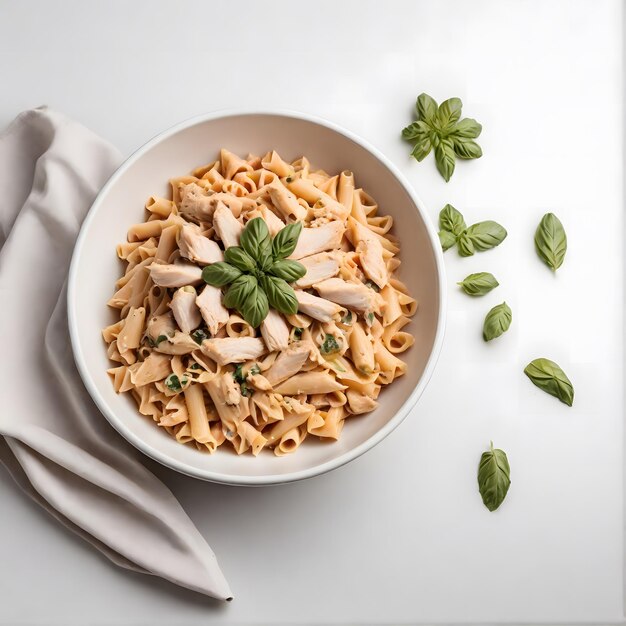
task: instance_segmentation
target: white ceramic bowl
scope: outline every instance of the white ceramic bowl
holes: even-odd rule
[[[212,113],[181,123],[152,139],[123,163],[99,193],[83,225],[72,257],[68,293],[69,326],[76,363],[84,382],[96,404],[115,429],[142,452],[165,465],[191,476],[224,484],[257,485],[284,483],[314,476],[343,465],[373,447],[398,426],[421,395],[433,371],[440,349],[444,332],[445,298],[443,260],[438,238],[417,195],[394,165],[372,146],[339,126],[304,114],[280,111]],[[314,165],[330,172],[353,170],[357,183],[376,199],[383,212],[394,216],[394,233],[400,237],[402,249],[400,275],[419,302],[418,312],[408,329],[416,336],[416,344],[402,356],[408,363],[407,373],[381,392],[380,405],[373,413],[348,419],[338,442],[323,443],[310,438],[292,455],[280,458],[268,453],[240,456],[219,449],[213,456],[182,445],[138,413],[134,402],[128,394],[116,394],[106,371],[110,367],[100,329],[116,320],[116,313],[105,306],[124,267],[115,255],[115,245],[125,240],[129,225],[144,220],[144,203],[149,195],[167,195],[169,177],[188,173],[192,169],[215,158],[222,146],[238,154],[261,153],[274,149],[289,161],[305,154]]]

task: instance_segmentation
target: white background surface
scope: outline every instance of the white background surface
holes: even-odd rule
[[[464,212],[469,223],[493,217],[510,231],[500,248],[465,259],[446,253],[450,299],[448,331],[439,366],[420,403],[403,425],[377,448],[341,470],[304,483],[265,489],[233,488],[201,483],[151,465],[174,491],[214,549],[237,597],[228,607],[159,581],[119,570],[52,521],[0,472],[0,622],[11,624],[117,624],[493,622],[617,622],[622,620],[622,459],[622,390],[623,236],[622,191],[622,5],[616,0],[457,1],[177,2],[0,2],[0,126],[4,126],[21,110],[45,103],[75,117],[128,153],[159,131],[186,117],[226,106],[276,106],[314,113],[349,127],[379,147],[405,172],[435,216],[447,201]],[[398,132],[410,121],[413,99],[424,90],[439,100],[460,95],[466,114],[484,123],[482,160],[460,164],[449,185],[437,175],[432,157],[420,165],[411,160]],[[513,483],[503,507],[492,515],[482,506],[476,487],[476,465],[490,439],[509,453]],[[548,209],[560,215],[569,235],[569,251],[563,268],[554,277],[536,257],[531,239],[537,222]],[[542,355],[561,363],[575,384],[576,400],[572,410],[534,388],[521,372],[528,361]],[[486,310],[505,299],[513,308],[514,322],[507,335],[485,346],[479,333]],[[473,271],[492,271],[502,285],[484,299],[469,299],[454,284]]]

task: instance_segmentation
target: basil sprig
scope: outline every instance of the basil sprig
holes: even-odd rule
[[[493,442],[491,442],[489,451],[483,453],[480,460],[478,470],[478,481],[479,491],[484,504],[491,513],[500,507],[507,494],[510,486],[510,467],[506,453],[500,449],[494,449]]]
[[[542,218],[537,228],[534,240],[537,253],[547,266],[556,271],[563,263],[567,249],[567,237],[563,226],[560,220],[552,213],[547,213]]]
[[[261,218],[254,218],[247,223],[240,236],[240,246],[229,246],[224,253],[225,261],[212,264],[203,268],[202,277],[206,283],[218,287],[230,285],[224,294],[223,301],[224,306],[231,309],[236,309],[251,326],[258,327],[268,314],[270,306],[283,314],[295,314],[297,310],[297,300],[293,289],[287,282],[293,282],[305,275],[306,269],[301,263],[285,258],[293,253],[302,229],[302,222],[290,224],[280,230],[272,240],[265,221]]]
[[[512,319],[512,312],[509,306],[504,301],[503,303],[494,307],[487,313],[483,327],[483,339],[487,342],[492,340],[500,336],[509,329]]]
[[[535,385],[547,393],[558,398],[562,402],[572,407],[574,397],[574,389],[571,382],[565,373],[557,363],[545,358],[539,358],[530,362],[523,371]]]
[[[458,283],[466,294],[472,296],[484,296],[495,288],[500,285],[492,273],[484,272],[469,274],[464,280]]]
[[[443,251],[445,251],[457,244],[459,255],[464,257],[471,256],[477,251],[483,251],[491,249],[499,245],[507,236],[507,231],[499,224],[492,220],[479,222],[467,227],[463,215],[450,204],[446,204],[439,214],[439,225],[440,229],[439,236]]]
[[[469,118],[461,119],[462,103],[459,98],[450,98],[438,106],[435,100],[424,92],[417,98],[416,107],[417,120],[402,130],[402,138],[415,143],[411,155],[418,161],[422,161],[433,149],[437,167],[446,182],[450,180],[455,168],[456,158],[467,159],[474,159],[482,156],[482,150],[475,140],[481,133],[482,127],[476,120]]]

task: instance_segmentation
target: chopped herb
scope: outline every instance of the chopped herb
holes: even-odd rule
[[[330,354],[336,352],[340,350],[339,344],[334,336],[330,334],[326,334],[325,338],[320,350],[322,354]]]
[[[260,369],[259,367],[256,363],[252,365],[249,371],[250,376],[251,375],[255,375],[260,374]]]
[[[235,369],[234,373],[233,374],[234,380],[240,384],[244,382],[246,378],[246,375],[244,375],[243,370],[243,366],[242,364],[238,364]]]
[[[184,376],[180,378],[175,374],[171,374],[164,380],[165,384],[170,391],[179,392],[188,382],[188,378]]]
[[[204,329],[197,329],[191,333],[192,339],[199,345],[201,345],[203,341],[207,339],[211,336],[208,330]]]
[[[152,337],[148,336],[146,337],[147,343],[148,343],[150,347],[154,348],[158,347],[160,343],[168,339],[166,335],[159,335],[156,340],[152,339]]]
[[[348,310],[346,314],[342,317],[341,322],[346,325],[351,325],[352,323],[352,312]]]
[[[194,362],[190,367],[190,369],[195,370],[203,369],[202,368],[202,366],[196,362]]]
[[[302,338],[303,330],[305,329],[296,327],[293,332],[294,337],[296,340],[300,340]]]
[[[375,283],[370,280],[367,280],[364,284],[371,289],[372,289],[376,292],[380,292],[380,288]]]
[[[286,182],[289,183],[293,182],[293,177],[291,176],[287,176],[286,178]]]
[[[373,324],[374,318],[374,314],[373,312],[369,312],[366,317],[368,321],[369,325]]]
[[[242,396],[247,397],[251,396],[253,394],[254,390],[248,386],[248,385],[245,381],[240,384],[240,388]]]

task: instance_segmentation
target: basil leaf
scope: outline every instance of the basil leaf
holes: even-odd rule
[[[458,248],[458,252],[460,256],[465,257],[471,256],[475,253],[475,249],[474,245],[472,241],[468,236],[465,230],[457,239]]]
[[[337,352],[340,350],[339,344],[334,336],[330,334],[326,334],[323,342],[320,348],[320,352],[325,355]]]
[[[226,262],[242,271],[252,271],[256,266],[255,259],[246,252],[242,247],[236,246],[232,246],[225,249],[224,256]]]
[[[273,239],[271,246],[272,255],[275,260],[277,260],[285,258],[292,254],[295,249],[298,239],[302,230],[302,222],[295,222],[297,223],[290,224],[280,230]]]
[[[455,236],[459,236],[466,228],[466,224],[462,214],[450,204],[446,204],[439,214],[439,225],[441,230],[452,232]]]
[[[556,397],[562,402],[572,407],[574,396],[574,391],[572,383],[557,363],[545,358],[539,358],[530,362],[523,371],[535,385],[547,393]]]
[[[478,137],[482,130],[482,125],[472,118],[465,118],[456,123],[451,134],[454,138],[468,138],[473,139]]]
[[[218,262],[203,268],[202,277],[205,282],[213,286],[220,287],[228,284],[232,282],[242,274],[240,270],[226,262]]]
[[[234,374],[233,372],[233,377],[236,382],[240,384],[244,382],[246,379],[247,375],[243,373],[243,364],[238,364],[235,369]]]
[[[548,267],[555,271],[561,266],[564,260],[567,249],[567,237],[563,226],[559,219],[552,213],[547,213],[542,218],[537,228],[534,239],[537,252],[540,257]]]
[[[418,96],[416,103],[416,111],[419,119],[424,121],[430,126],[437,116],[438,107],[437,102],[430,96],[425,93],[423,93]]]
[[[269,231],[265,222],[260,216],[248,221],[240,236],[240,245],[254,260],[259,261],[268,254],[271,244],[271,239]]]
[[[248,296],[239,310],[243,317],[253,328],[257,328],[267,316],[269,311],[269,306],[268,299],[264,291],[256,284],[254,288]]]
[[[208,330],[202,329],[197,329],[191,333],[192,339],[199,345],[201,345],[203,341],[207,339],[211,336]]]
[[[422,136],[415,145],[410,155],[420,163],[429,154],[432,148],[432,144],[430,138],[427,136]]]
[[[189,382],[187,377],[183,375],[180,379],[177,375],[172,373],[164,381],[164,383],[169,390],[176,392],[180,392],[185,385]]]
[[[507,495],[510,485],[510,467],[506,453],[502,449],[493,449],[493,442],[491,442],[489,451],[483,453],[480,460],[478,470],[478,481],[479,491],[483,502],[487,509],[492,512],[499,508]]]
[[[494,307],[487,313],[483,327],[483,338],[485,342],[490,341],[500,336],[509,329],[512,319],[512,312],[509,306],[504,301],[503,303]]]
[[[452,141],[448,139],[441,139],[438,145],[435,145],[435,156],[437,168],[440,173],[447,183],[449,181],[454,172],[455,166],[455,154]]]
[[[438,234],[443,251],[445,251],[454,246],[456,242],[456,237],[450,232],[445,230],[441,230]]]
[[[462,101],[458,98],[451,98],[441,103],[437,112],[437,120],[442,131],[446,132],[450,132],[456,123],[460,119],[462,108]]]
[[[425,121],[419,120],[412,123],[406,127],[402,131],[402,137],[406,140],[412,140],[422,138],[428,135],[430,129],[428,125]]]
[[[457,137],[452,137],[455,154],[460,158],[465,159],[474,159],[482,157],[482,150],[478,144],[473,139],[469,139]]]
[[[282,259],[273,263],[268,270],[269,273],[288,282],[294,282],[306,274],[306,267],[302,264],[296,261],[284,259]]]
[[[227,308],[236,309],[240,312],[249,296],[256,290],[258,284],[256,278],[251,275],[240,275],[231,285],[226,292],[223,298],[223,305]]]
[[[257,366],[259,365],[255,363],[250,367],[249,372],[250,375],[255,375],[260,374],[261,371],[259,366]]]
[[[473,296],[482,296],[488,293],[499,285],[498,281],[496,279],[491,273],[485,272],[469,274],[464,280],[458,283],[466,294]]]
[[[298,308],[298,302],[296,298],[294,290],[282,279],[269,275],[265,275],[262,279],[262,286],[267,296],[270,305],[279,312],[289,315],[297,313]]]
[[[471,225],[466,232],[467,236],[472,242],[476,251],[484,251],[495,247],[501,243],[507,236],[507,231],[501,225],[494,221],[488,220]]]

